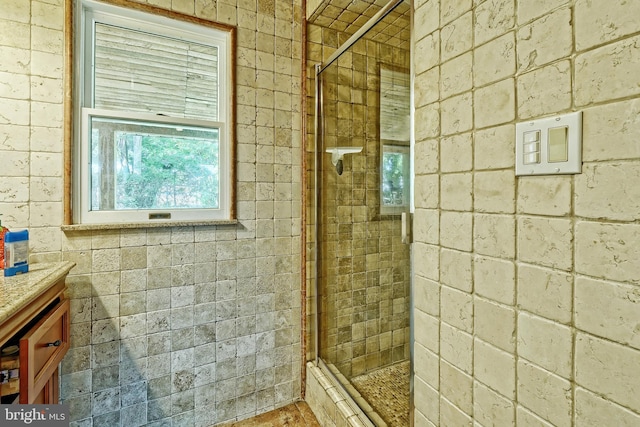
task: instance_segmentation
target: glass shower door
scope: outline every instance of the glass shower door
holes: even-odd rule
[[[408,211],[410,166],[409,145],[410,124],[409,117],[409,22],[407,13],[406,31],[398,31],[390,37],[390,22],[385,18],[320,73],[322,100],[318,125],[321,131],[321,144],[316,154],[321,156],[319,162],[318,231],[319,253],[319,356],[376,425],[409,426],[410,328],[410,246],[403,242],[401,214]],[[401,12],[387,17],[397,26]]]

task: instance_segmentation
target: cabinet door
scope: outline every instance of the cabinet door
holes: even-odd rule
[[[41,403],[36,401],[43,400],[43,403],[57,403],[58,385],[58,365],[70,347],[69,339],[70,333],[69,300],[65,299],[60,302],[27,333],[20,341],[20,403]]]
[[[57,404],[59,400],[59,390],[58,369],[56,369],[52,375],[39,392],[38,394],[33,397],[33,401],[30,403],[37,404]]]

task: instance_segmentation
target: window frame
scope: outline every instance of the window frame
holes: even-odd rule
[[[111,110],[83,108],[82,112],[83,132],[81,136],[80,162],[85,165],[90,165],[91,141],[91,130],[90,119],[93,117],[100,118],[128,120],[156,124],[180,125],[186,127],[193,126],[219,130],[219,200],[220,204],[219,208],[189,209],[185,208],[167,209],[141,209],[116,211],[120,215],[126,216],[126,222],[162,221],[165,214],[172,214],[168,220],[177,221],[198,221],[202,219],[202,212],[207,212],[214,215],[219,212],[223,214],[228,210],[230,196],[227,186],[222,185],[223,177],[228,175],[228,150],[221,149],[225,143],[226,125],[222,122],[216,122],[191,119],[181,119],[177,121],[171,117],[134,113],[119,114]],[[91,211],[90,205],[92,201],[91,197],[85,197],[80,200],[81,212],[92,212],[85,223],[106,223],[117,222],[113,217],[113,211],[105,210]],[[89,167],[80,168],[81,177],[80,182],[80,193],[85,194],[91,194],[91,172]]]
[[[184,222],[211,223],[235,220],[235,113],[235,27],[193,17],[143,4],[128,4],[125,8],[122,1],[69,0],[75,2],[74,27],[77,31],[70,42],[75,52],[74,70],[73,105],[73,128],[68,139],[69,148],[67,162],[71,184],[67,186],[71,194],[68,200],[71,208],[65,219],[66,224],[104,225],[109,224],[171,225]],[[220,199],[218,208],[194,209],[152,209],[101,211],[91,211],[91,190],[90,172],[87,119],[90,114],[99,117],[129,119],[168,124],[202,126],[220,129],[220,158],[219,171]],[[167,116],[161,111],[153,113],[144,113],[121,110],[94,109],[94,75],[93,68],[94,36],[93,29],[95,22],[121,26],[125,28],[218,47],[219,52],[218,121]]]

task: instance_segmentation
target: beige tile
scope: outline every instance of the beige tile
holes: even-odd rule
[[[434,67],[422,73],[421,78],[423,82],[418,90],[414,92],[415,100],[415,107],[421,107],[433,103],[439,100],[440,92],[439,94],[440,82],[440,67]]]
[[[478,254],[508,259],[513,259],[515,255],[515,220],[512,216],[489,214],[475,214],[474,218],[473,241],[475,250]]]
[[[472,181],[473,175],[470,173],[461,173],[457,174],[451,174],[443,175],[441,179],[441,208],[445,210],[464,211],[470,211],[472,207],[472,192],[473,188]]]
[[[415,114],[415,132],[419,137],[420,139],[425,138],[432,138],[438,136],[441,127],[440,110],[441,106],[437,103],[432,103],[416,109]]]
[[[437,318],[428,315],[419,311],[415,311],[415,342],[420,344],[435,353],[439,353],[439,330],[438,328],[439,324]]]
[[[640,410],[640,404],[636,398],[640,384],[640,351],[604,340],[586,334],[578,333],[576,340],[576,346],[575,379],[576,383],[590,390],[597,390],[600,395],[636,411]]]
[[[427,279],[423,277],[418,276],[414,278],[414,302],[415,308],[433,316],[439,316],[440,287],[438,283],[432,280]]]
[[[575,184],[575,192],[576,214],[582,217],[624,221],[633,221],[638,217],[637,213],[639,205],[637,201],[640,191],[635,183],[640,176],[640,163],[630,163],[584,164],[582,174],[578,175]]]
[[[443,211],[441,215],[440,234],[440,241],[442,246],[465,251],[471,251],[472,245],[473,214],[466,212],[455,212]]]
[[[585,109],[583,113],[583,161],[595,161],[639,158],[640,150],[635,136],[640,125],[640,100],[633,99]],[[616,144],[607,144],[607,136],[611,129],[617,129],[616,136]]]
[[[36,130],[27,126],[0,125],[0,137],[4,142],[3,153],[14,152],[24,152],[28,151],[30,135],[31,132],[31,144],[38,143],[35,137]]]
[[[515,131],[513,125],[503,125],[505,126],[494,127],[474,132],[474,166],[476,170],[497,169],[513,167],[515,159],[515,154],[514,140],[513,136]]]
[[[443,135],[449,135],[467,131],[472,128],[473,114],[473,109],[472,94],[469,92],[449,98],[441,103],[441,130]]]
[[[442,249],[440,257],[441,279],[441,283],[466,292],[471,292],[473,288],[471,255],[469,253],[446,249]]]
[[[509,305],[513,305],[515,300],[516,291],[515,290],[515,266],[512,262],[488,257],[476,256],[473,261],[473,284],[476,294],[501,303]]]
[[[519,25],[525,24],[531,20],[544,15],[568,2],[567,0],[542,0],[532,3],[526,0],[517,0],[517,20]]]
[[[567,324],[572,320],[572,312],[573,278],[569,273],[542,268],[530,265],[518,265],[517,294],[518,307],[546,318]]]
[[[500,213],[514,213],[515,209],[515,177],[511,170],[505,171],[496,171],[478,172],[474,173],[473,204],[476,212]]]
[[[571,426],[571,403],[572,394],[571,385],[569,381],[556,376],[547,371],[543,370],[536,366],[520,360],[518,364],[518,400],[523,405],[542,418],[557,426]]]
[[[471,426],[471,417],[466,414],[451,402],[441,396],[440,401],[440,420],[443,425],[448,425]]]
[[[13,125],[29,125],[30,105],[26,100],[6,99],[3,102],[2,110],[4,118],[4,122],[7,123],[7,122]]]
[[[610,401],[604,399],[582,388],[576,388],[575,401],[576,423],[586,426],[595,427],[605,425],[611,422],[611,420],[615,420],[616,425],[623,427],[631,427],[640,424],[640,416],[633,412]]]
[[[31,9],[31,24],[34,25],[62,31],[63,30],[64,14],[64,9],[58,6],[55,2],[52,4],[48,4],[47,2],[33,1]]]
[[[551,219],[531,217],[521,217],[518,223],[518,252],[519,258],[523,261],[567,271],[571,269],[572,265],[572,254],[573,232],[572,225],[569,220],[561,219]]]
[[[473,79],[476,86],[480,86],[500,80],[512,75],[515,73],[516,56],[515,47],[516,45],[513,32],[510,32],[488,43],[481,46],[474,50]]]
[[[518,180],[517,203],[517,208],[518,212],[527,214],[546,215],[564,216],[570,213],[572,200],[572,178],[567,176],[563,177],[549,177],[539,176],[537,177],[522,177]]]
[[[517,116],[520,120],[524,120],[554,113],[559,113],[565,111],[571,107],[572,100],[571,95],[571,67],[569,61],[560,61],[520,75],[517,79]]]
[[[524,407],[519,405],[516,410],[516,425],[520,426],[533,427],[553,427],[553,425],[539,417]]]
[[[439,272],[438,274],[439,266],[439,252],[436,246],[417,243],[414,248],[416,255],[422,257],[419,259],[423,260],[420,265],[415,266],[414,273],[415,274],[431,280],[438,280]]]
[[[440,360],[439,356],[418,343],[415,343],[414,348],[414,374],[428,384],[437,389],[439,386],[439,366]]]
[[[451,96],[465,92],[472,88],[472,56],[471,52],[467,52],[444,63],[441,67],[440,93],[443,100]],[[443,30],[442,36],[445,35]]]
[[[28,177],[24,176],[25,177],[6,177],[0,184],[0,193],[2,193],[7,200],[11,200],[14,202],[28,202],[30,198],[29,195],[29,183],[30,181]]]
[[[436,425],[439,425],[440,414],[439,405],[439,395],[438,391],[430,386],[419,377],[415,379],[414,386],[414,400],[415,410],[422,414],[425,418]]]
[[[516,363],[515,356],[490,345],[476,338],[474,341],[474,378],[484,384],[496,391],[509,400],[514,400],[516,395]]]
[[[472,137],[470,133],[464,133],[466,134],[455,135],[442,139],[440,146],[440,166],[442,172],[457,172],[468,171],[472,169],[473,159],[472,144]]]
[[[473,406],[472,402],[473,398],[473,381],[471,376],[457,369],[453,366],[444,361],[440,362],[440,395],[445,398],[467,415],[471,414]]]
[[[473,302],[471,294],[459,291],[455,289],[444,286],[441,289],[441,312],[442,320],[468,333],[472,333],[474,320],[473,315]]]
[[[11,47],[2,45],[0,48],[0,54],[9,59],[0,66],[0,71],[19,74],[27,74],[28,68],[30,61],[30,54],[28,50],[15,47]]]
[[[517,33],[517,67],[520,72],[539,67],[561,58],[568,57],[571,53],[573,41],[572,36],[573,29],[572,22],[571,9],[567,8],[563,8],[554,11],[529,24],[520,28]],[[553,38],[547,37],[551,33],[555,34]]]
[[[578,107],[593,103],[631,96],[636,96],[640,93],[640,89],[634,86],[630,79],[637,62],[635,47],[640,37],[636,36],[613,43],[577,56],[576,61],[576,74],[575,78],[576,92],[575,102]],[[604,85],[601,76],[608,76],[607,81],[617,83]]]
[[[519,313],[518,320],[517,351],[519,356],[532,362],[566,379],[570,379],[571,375],[573,356],[573,333],[569,327],[524,313]]]
[[[516,318],[514,309],[510,307],[499,305],[489,301],[476,297],[474,301],[473,316],[474,314],[474,328],[475,336],[505,351],[512,353],[515,351]]]
[[[413,231],[414,239],[432,244],[437,244],[439,241],[439,237],[440,219],[438,211],[433,209],[416,209],[413,218]]]
[[[507,33],[513,26],[515,22],[515,5],[513,0],[498,0],[494,1],[487,1],[480,4],[476,7],[475,12],[474,39],[475,45],[478,46],[492,39]]]
[[[2,98],[27,100],[30,96],[29,86],[30,82],[29,76],[23,74],[15,73],[0,72],[0,77],[2,78],[3,84],[0,88],[0,97]]]
[[[640,291],[638,287],[620,283],[600,281],[586,278],[578,278],[575,290],[575,318],[576,328],[627,345],[636,349],[640,349],[640,338],[637,332],[637,327],[640,323]]]
[[[416,4],[416,8],[414,14],[414,30],[416,39],[420,39],[437,29],[440,23],[439,15],[440,3],[438,2],[422,2]]]
[[[471,49],[472,45],[472,39],[473,35],[472,30],[473,26],[471,25],[473,17],[471,12],[468,12],[447,25],[443,26],[440,32],[441,44],[441,59],[443,62],[447,60],[455,57]]]
[[[473,101],[475,127],[480,128],[497,125],[512,121],[516,115],[515,108],[516,96],[513,78],[504,80],[475,90]]]
[[[581,51],[593,46],[611,41],[633,33],[637,30],[637,23],[634,19],[640,12],[640,6],[636,3],[620,4],[618,3],[610,4],[602,0],[593,2],[581,0],[576,2],[576,15],[575,19],[576,43],[577,50]]]
[[[478,382],[474,382],[473,398],[474,408],[474,420],[485,425],[497,425],[506,426],[515,424],[515,418],[514,403]]]
[[[581,221],[576,224],[576,248],[575,259],[576,271],[598,278],[605,278],[616,281],[637,283],[640,272],[640,265],[635,262],[640,254],[636,243],[640,238],[640,228],[633,224],[611,224]]]

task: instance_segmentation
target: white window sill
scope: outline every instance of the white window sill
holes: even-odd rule
[[[61,231],[79,231],[102,230],[135,229],[160,228],[167,227],[180,227],[203,226],[214,226],[235,225],[239,224],[238,220],[232,220],[188,221],[169,221],[155,222],[133,223],[119,223],[97,224],[77,224],[61,225]]]

